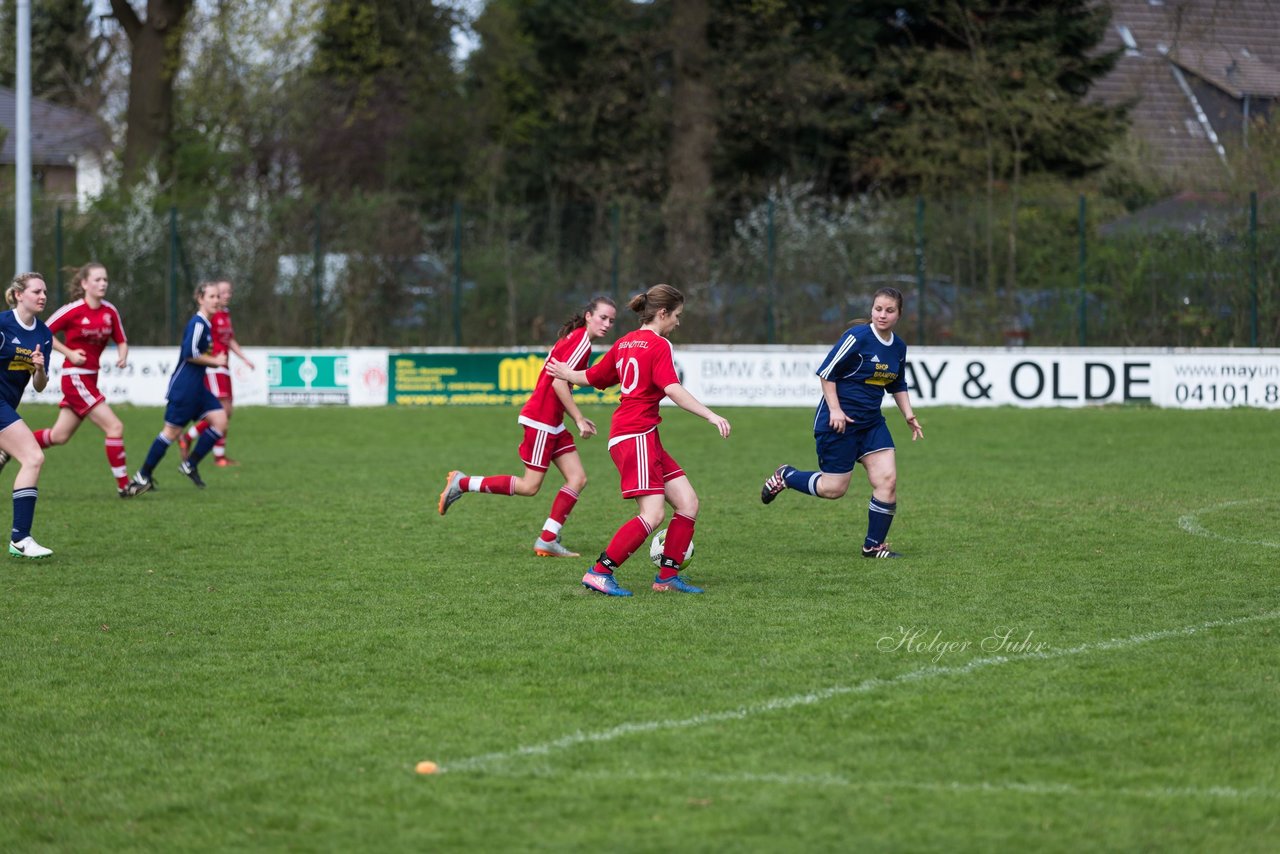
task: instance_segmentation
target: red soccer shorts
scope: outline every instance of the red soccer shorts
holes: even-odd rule
[[[524,430],[524,438],[519,448],[519,454],[526,467],[546,473],[552,460],[562,455],[576,450],[575,440],[567,428],[555,434],[525,425]]]
[[[106,399],[97,388],[97,374],[73,374],[64,372],[61,379],[61,385],[63,397],[59,407],[70,409],[77,417],[84,419],[92,408]]]
[[[220,399],[232,399],[232,387],[231,376],[229,372],[224,373],[213,370],[206,370],[205,384],[209,391],[216,397]]]
[[[663,448],[656,428],[643,434],[623,438],[610,446],[610,454],[620,474],[621,493],[623,498],[633,498],[644,495],[664,495],[666,482],[684,475],[683,469]]]

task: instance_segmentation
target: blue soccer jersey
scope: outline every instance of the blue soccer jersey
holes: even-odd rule
[[[860,427],[884,422],[881,407],[885,395],[909,390],[904,375],[907,347],[892,331],[887,344],[879,338],[868,323],[848,329],[825,358],[816,373],[821,379],[834,383],[841,408]],[[824,395],[817,408],[814,427],[815,432],[831,432],[829,408]]]
[[[190,401],[201,397],[201,392],[206,390],[205,382],[206,366],[192,363],[188,360],[206,354],[212,347],[212,326],[208,318],[197,312],[188,323],[184,331],[177,365],[170,379],[166,395],[167,401]]]
[[[52,348],[52,335],[45,323],[38,318],[34,318],[31,326],[23,326],[12,309],[0,314],[0,400],[16,409],[34,371],[32,355],[38,345],[46,360],[46,371]]]

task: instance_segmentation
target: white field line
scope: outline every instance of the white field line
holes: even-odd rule
[[[650,771],[637,772],[581,771],[549,774],[536,771],[512,776],[535,778],[547,776],[585,781],[671,782],[687,785],[771,785],[783,787],[842,788],[874,792],[893,791],[912,791],[936,793],[1019,794],[1054,797],[1127,797],[1164,800],[1179,799],[1206,800],[1280,799],[1280,791],[1253,787],[1241,788],[1226,786],[1192,787],[1124,787],[1112,789],[1089,789],[1062,783],[1016,782],[902,781],[855,779],[840,775],[759,773],[709,774]]]
[[[1260,614],[1214,620],[1195,625],[1156,631],[1065,648],[1034,652],[1011,656],[994,656],[978,658],[957,666],[925,666],[887,679],[873,678],[851,685],[832,686],[808,693],[770,699],[733,709],[704,713],[684,718],[628,722],[606,729],[587,732],[578,731],[544,743],[520,746],[507,750],[477,755],[440,765],[440,773],[478,770],[492,765],[528,757],[542,756],[586,744],[609,742],[632,735],[705,726],[709,724],[744,720],[765,714],[818,704],[837,697],[870,693],[899,685],[947,676],[964,676],[983,669],[1028,660],[1043,661],[1090,653],[1125,649],[1165,639],[1189,636],[1216,629],[1280,618],[1280,609]]]
[[[1238,545],[1252,545],[1273,548],[1280,548],[1280,543],[1260,540],[1250,540],[1226,537],[1208,529],[1201,523],[1200,516],[1236,507],[1258,503],[1267,499],[1248,499],[1228,502],[1200,509],[1179,518],[1179,526],[1185,531],[1193,535],[1206,537]]]

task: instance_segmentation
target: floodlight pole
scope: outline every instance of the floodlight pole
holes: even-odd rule
[[[31,215],[31,181],[32,171],[31,138],[31,116],[30,39],[31,9],[30,0],[16,0],[17,25],[16,40],[17,50],[16,67],[15,186],[15,273],[30,271],[32,263]]]

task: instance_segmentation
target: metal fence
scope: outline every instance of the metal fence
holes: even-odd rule
[[[109,298],[121,308],[135,344],[172,344],[193,309],[192,290],[203,279],[225,275],[237,283],[235,315],[238,335],[247,343],[312,346],[544,346],[563,319],[596,293],[610,294],[620,303],[654,282],[668,281],[685,291],[688,301],[679,339],[686,343],[824,343],[836,337],[850,319],[868,315],[871,293],[886,283],[904,291],[907,306],[899,332],[914,345],[1171,346],[1280,347],[1280,221],[1276,201],[1256,196],[1177,199],[1133,215],[1085,196],[1011,199],[1007,194],[952,200],[824,200],[784,188],[752,208],[713,222],[713,257],[704,281],[682,281],[668,271],[661,213],[652,206],[622,202],[557,209],[554,214],[511,208],[462,206],[426,213],[377,196],[330,205],[288,201],[239,209],[213,202],[199,210],[169,208],[145,197],[79,212],[40,202],[33,215],[34,258],[49,278],[54,303],[65,297],[66,269],[92,259],[107,265],[112,284]],[[0,253],[12,269],[12,246]]]

